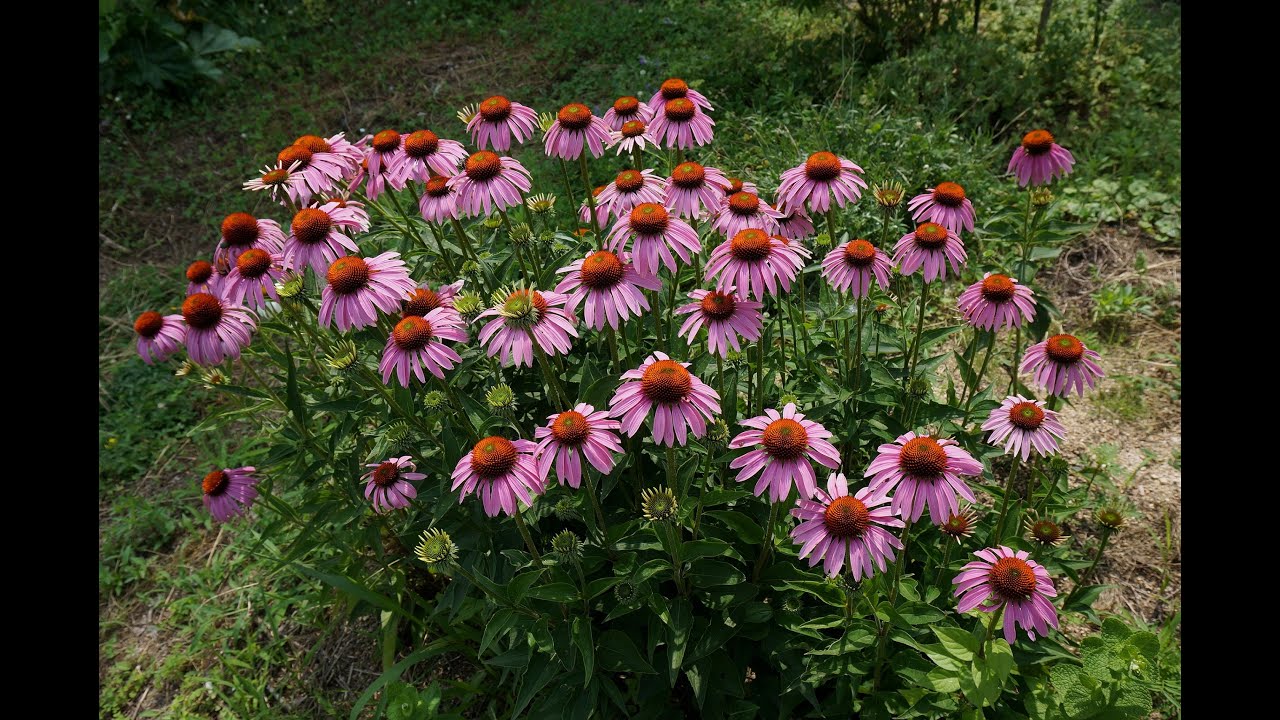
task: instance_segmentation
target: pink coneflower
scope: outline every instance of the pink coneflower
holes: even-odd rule
[[[454,189],[448,185],[449,177],[436,175],[426,181],[423,192],[419,200],[419,207],[421,216],[429,222],[443,223],[447,220],[458,218],[457,198]]]
[[[337,207],[331,203],[318,208],[303,208],[294,215],[290,227],[290,234],[284,246],[284,267],[288,270],[299,270],[309,266],[320,277],[339,256],[348,252],[359,252],[359,248],[355,241],[339,230],[344,229],[354,232],[364,232],[368,227],[354,208]]]
[[[200,292],[204,292],[215,295],[220,294],[224,278],[221,274],[217,273],[213,265],[206,260],[196,260],[189,265],[185,272],[188,283],[187,291],[188,295]]]
[[[220,226],[220,239],[214,254],[215,260],[225,258],[228,263],[234,263],[241,253],[251,248],[257,248],[273,254],[281,252],[285,242],[284,234],[276,221],[268,219],[258,219],[247,213],[237,212],[225,217]]]
[[[739,298],[735,291],[735,286],[730,285],[722,290],[693,290],[688,296],[696,302],[676,308],[675,314],[690,314],[679,329],[678,335],[686,338],[690,346],[701,327],[706,326],[708,338],[708,351],[727,359],[729,346],[740,353],[739,334],[745,341],[757,341],[763,328],[762,303]]]
[[[149,365],[167,360],[183,343],[186,333],[186,327],[183,323],[183,316],[178,314],[163,316],[153,311],[147,311],[140,314],[135,321],[134,330],[137,336],[136,349],[142,360]]]
[[[1000,327],[1020,327],[1023,322],[1032,320],[1036,312],[1033,290],[1007,275],[986,273],[982,281],[975,283],[964,290],[957,299],[958,306],[965,320],[978,328],[993,331]]]
[[[298,171],[299,163],[295,161],[286,166],[278,160],[274,165],[265,165],[259,176],[242,183],[243,189],[250,191],[266,191],[273,201],[284,202],[280,197],[282,193],[290,201],[296,204],[306,204],[310,199],[312,192],[306,185],[304,177]]]
[[[471,134],[473,143],[482,150],[492,147],[495,152],[506,152],[510,150],[513,136],[517,142],[522,144],[531,137],[538,126],[537,112],[521,104],[512,102],[503,96],[495,95],[480,103],[478,112],[467,124],[467,129]]]
[[[890,281],[891,262],[888,255],[864,239],[855,239],[838,245],[826,255],[823,261],[823,272],[833,288],[839,292],[849,292],[856,298],[866,297],[869,293],[873,277],[881,289],[887,289]]]
[[[833,436],[822,424],[804,418],[793,403],[787,403],[781,413],[772,408],[766,409],[765,415],[743,420],[739,423],[751,429],[743,432],[732,439],[728,447],[733,450],[757,444],[759,447],[736,458],[729,464],[731,469],[740,469],[735,481],[743,482],[760,473],[760,477],[753,491],[759,497],[768,489],[771,502],[784,502],[794,484],[803,499],[811,499],[819,493],[811,461],[835,470],[840,464],[840,452],[826,439]]]
[[[621,430],[630,437],[635,435],[652,408],[654,410],[653,437],[655,443],[673,447],[677,441],[685,446],[689,430],[696,439],[706,434],[706,421],[720,413],[720,399],[718,394],[687,370],[689,364],[671,360],[664,352],[654,351],[638,368],[625,372],[622,377],[625,382],[617,389],[610,403],[610,416],[621,418]]]
[[[197,293],[187,297],[182,306],[182,315],[187,327],[185,342],[188,355],[193,362],[200,365],[217,365],[226,358],[237,359],[241,351],[251,341],[251,331],[257,326],[254,317],[240,305],[207,293]]]
[[[1016,639],[1016,626],[1021,625],[1031,639],[1035,641],[1037,632],[1042,636],[1047,636],[1049,627],[1058,628],[1058,619],[1055,607],[1049,599],[1057,595],[1054,585],[1046,570],[1032,559],[1026,551],[1016,551],[1003,545],[997,548],[986,548],[973,553],[980,559],[966,564],[953,580],[956,587],[954,595],[960,598],[956,611],[963,613],[976,609],[987,613],[1003,609],[1002,625],[1005,640],[1012,645]]]
[[[1076,388],[1077,396],[1083,396],[1085,385],[1093,389],[1097,378],[1103,378],[1105,374],[1097,362],[1101,357],[1097,352],[1089,349],[1075,336],[1060,333],[1031,346],[1025,351],[1020,370],[1034,373],[1035,382],[1046,389],[1050,394],[1064,397],[1070,394],[1072,387]]]
[[[405,187],[404,179],[397,174],[396,170],[404,155],[404,137],[394,129],[387,129],[375,134],[366,151],[366,168],[368,179],[365,192],[370,200],[374,200],[388,187],[398,191]]]
[[[510,356],[516,366],[533,364],[533,340],[549,356],[567,353],[571,346],[571,337],[578,337],[576,317],[564,308],[568,296],[555,292],[541,292],[535,289],[519,289],[510,293],[506,301],[481,313],[476,320],[488,317],[493,318],[482,328],[478,336],[479,343],[487,345],[487,356],[497,355],[504,366]]]
[[[903,549],[902,541],[883,528],[888,527],[903,527],[904,523],[894,517],[890,509],[882,506],[890,500],[866,487],[850,496],[846,478],[841,472],[829,476],[826,491],[817,490],[817,501],[802,497],[790,514],[802,521],[790,533],[795,543],[802,545],[797,555],[801,559],[808,557],[810,568],[822,560],[827,576],[838,576],[847,558],[854,581],[872,577],[877,566],[882,573],[887,569],[887,563],[896,560],[894,548]]]
[[[664,81],[648,102],[648,108],[655,114],[668,102],[678,99],[687,99],[705,111],[710,111],[714,109],[707,98],[699,92],[691,89],[683,79],[672,77]]]
[[[1044,402],[1025,398],[1020,395],[1013,395],[1004,399],[999,407],[994,408],[981,429],[992,432],[987,441],[994,445],[1004,444],[1005,451],[1021,456],[1025,462],[1033,448],[1041,456],[1053,455],[1058,451],[1057,440],[1065,436],[1065,428],[1058,419],[1057,412],[1044,408]]]
[[[1075,160],[1070,152],[1054,142],[1054,136],[1046,130],[1041,129],[1028,132],[1023,138],[1021,144],[1013,153],[1007,171],[1016,175],[1020,187],[1029,184],[1036,186],[1051,183],[1055,176],[1064,176],[1071,173]]]
[[[598,210],[602,207],[614,217],[620,219],[627,216],[640,203],[663,203],[666,189],[666,182],[663,178],[655,176],[652,169],[638,170],[628,169],[619,172],[614,181],[605,186],[595,200]]]
[[[924,280],[929,283],[935,279],[945,280],[947,264],[950,263],[953,273],[959,274],[961,265],[965,262],[967,255],[962,242],[956,233],[936,223],[927,222],[917,226],[916,230],[903,236],[895,246],[893,260],[903,275],[908,275],[923,266]]]
[[[732,176],[728,176],[721,187],[723,200],[727,201],[728,197],[740,192],[747,192],[759,196],[759,191],[758,186],[754,183],[749,181],[745,181],[740,178]]]
[[[712,250],[706,266],[705,278],[709,281],[719,275],[717,286],[722,291],[729,286],[733,286],[762,301],[766,293],[778,295],[778,285],[788,292],[801,262],[795,247],[789,245],[759,229],[749,228],[741,231]]]
[[[337,164],[344,168],[344,178],[350,178],[355,175],[364,156],[364,149],[346,140],[345,133],[340,132],[327,138],[314,135],[304,135],[294,140],[293,145],[303,147],[312,153],[313,160]]]
[[[576,489],[580,487],[582,472],[580,454],[584,456],[603,475],[608,475],[614,467],[612,453],[623,453],[623,448],[615,431],[620,429],[620,423],[609,418],[608,411],[596,411],[592,405],[579,403],[571,410],[548,416],[548,426],[535,428],[535,439],[538,443],[538,467],[539,477],[546,479],[554,463],[559,484],[567,484]]]
[[[626,217],[618,220],[610,232],[608,239],[611,250],[617,253],[625,246],[628,236],[633,236],[632,253],[636,267],[642,275],[656,276],[659,258],[672,273],[679,269],[672,252],[687,264],[694,253],[700,252],[701,244],[697,232],[690,226],[677,218],[672,218],[665,207],[657,203],[640,203]]]
[[[450,313],[457,313],[454,304],[454,300],[464,283],[463,279],[450,284],[440,286],[434,290],[425,283],[420,284],[409,292],[403,306],[403,315],[424,317],[433,310],[441,308]]]
[[[779,205],[789,208],[802,208],[806,206],[815,214],[825,213],[830,209],[832,199],[839,208],[857,201],[867,184],[861,176],[862,168],[847,159],[838,156],[830,152],[823,151],[811,154],[803,164],[782,172],[780,185],[776,194]]]
[[[963,230],[971,232],[974,230],[975,212],[971,201],[967,198],[963,187],[953,182],[943,182],[932,188],[927,188],[925,192],[911,199],[908,203],[908,208],[912,213],[913,220],[917,222],[928,221],[934,222],[958,234]]]
[[[635,96],[624,96],[617,99],[604,115],[603,120],[608,127],[614,131],[622,130],[625,124],[632,121],[642,121],[647,125],[651,120],[654,114],[654,109],[642,103]]]
[[[522,439],[511,441],[499,436],[489,436],[477,442],[471,451],[460,459],[452,474],[452,490],[461,488],[460,503],[470,494],[479,493],[486,515],[496,517],[500,511],[513,516],[517,512],[516,498],[530,507],[533,497],[545,491],[545,481],[538,473],[536,458],[537,446],[534,442]]]
[[[283,257],[281,253],[269,253],[261,249],[253,248],[240,254],[235,266],[224,281],[223,297],[236,304],[240,304],[255,310],[265,307],[267,297],[280,301],[274,284],[283,277]]]
[[[336,208],[348,209],[356,222],[366,229],[370,226],[370,217],[363,203],[352,199],[346,193],[339,193],[328,198],[323,202],[317,202],[318,206],[326,210],[332,210]]]
[[[220,469],[209,473],[202,479],[203,503],[217,522],[226,522],[233,518],[246,512],[258,496],[256,489],[259,479],[251,475],[257,470],[254,466]]]
[[[713,229],[726,237],[733,237],[741,231],[750,228],[760,229],[771,235],[777,232],[778,220],[783,217],[783,213],[762,202],[757,195],[745,191],[731,194],[718,210],[713,220]]]
[[[403,138],[403,150],[397,157],[397,164],[390,170],[402,184],[410,180],[427,183],[434,174],[449,176],[457,173],[459,166],[467,159],[468,154],[462,144],[456,141],[438,137],[433,131],[423,129],[413,132]]]
[[[976,501],[974,495],[959,475],[980,475],[984,467],[951,439],[939,439],[929,436],[918,436],[909,430],[891,443],[879,445],[877,456],[868,467],[863,476],[871,477],[870,485],[875,491],[887,493],[897,487],[892,499],[892,510],[914,522],[920,518],[927,502],[933,524],[940,524],[959,510],[957,494],[972,502]]]
[[[402,298],[415,287],[408,274],[408,269],[398,252],[390,251],[371,258],[348,256],[336,259],[329,267],[326,274],[327,283],[322,290],[322,300],[318,318],[321,325],[335,324],[340,331],[376,325],[378,309],[389,315],[398,312]]]
[[[705,213],[709,216],[714,215],[725,201],[723,187],[728,184],[728,178],[719,169],[689,161],[675,167],[668,182],[663,203],[681,217],[694,219]]]
[[[295,200],[300,203],[308,203],[312,195],[324,195],[335,190],[348,172],[348,163],[344,158],[332,153],[315,153],[305,145],[294,144],[281,150],[277,155],[277,166],[284,168],[294,168],[288,172],[301,176],[303,183]]]
[[[807,264],[808,260],[812,257],[812,252],[805,247],[800,241],[789,238],[781,234],[773,234],[772,238],[777,240],[791,252],[771,257],[769,262],[787,262],[791,264],[797,273],[801,272]]]
[[[412,499],[416,497],[417,491],[409,482],[426,479],[426,474],[415,472],[416,467],[408,454],[407,455],[388,459],[380,463],[365,464],[365,467],[373,469],[361,476],[360,480],[366,482],[364,495],[372,504],[376,512],[385,513],[393,509],[408,507]]]
[[[554,289],[559,293],[567,293],[566,311],[573,313],[580,304],[584,304],[584,318],[588,327],[601,331],[607,324],[615,330],[633,315],[637,316],[651,308],[640,289],[661,290],[662,282],[654,275],[642,275],[635,269],[628,254],[601,250],[588,253],[585,257],[557,270],[568,275]]]
[[[457,352],[445,345],[443,341],[466,342],[468,338],[462,319],[456,312],[445,308],[436,308],[423,316],[411,315],[403,317],[395,326],[387,342],[379,366],[384,384],[390,384],[390,378],[394,372],[402,387],[410,387],[410,372],[421,382],[425,384],[426,378],[423,368],[442,381],[446,372],[462,361]]]
[[[595,208],[596,222],[594,226],[606,228],[609,217],[609,208],[601,204],[599,197],[606,187],[605,185],[595,187],[592,194],[595,199]],[[580,221],[586,225],[591,226],[592,222],[590,205],[585,199],[580,206],[578,216]]]
[[[714,133],[713,128],[716,122],[693,102],[686,98],[678,98],[666,102],[655,114],[648,126],[650,135],[655,142],[669,148],[678,148],[685,149],[703,145],[712,141]]]
[[[603,154],[605,144],[610,140],[610,128],[585,105],[581,103],[570,103],[560,109],[555,120],[544,136],[544,150],[548,156],[568,160],[577,160],[582,153],[585,145],[592,157],[598,158]]]
[[[815,234],[815,227],[811,218],[800,206],[794,208],[776,208],[782,215],[777,220],[777,229],[776,233],[790,240],[799,240]]]
[[[503,209],[523,204],[522,193],[531,189],[531,176],[524,166],[517,160],[488,151],[481,151],[471,155],[466,161],[463,172],[448,179],[446,183],[456,191],[458,208],[464,216],[488,215],[495,209]]]
[[[642,151],[647,145],[656,145],[654,139],[648,135],[646,122],[641,120],[633,120],[625,123],[620,130],[611,131],[609,136],[608,147],[617,146],[616,154],[620,155],[624,152],[630,153],[637,149]]]

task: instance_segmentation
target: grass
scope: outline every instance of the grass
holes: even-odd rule
[[[387,127],[428,127],[462,138],[455,110],[500,91],[543,111],[580,98],[598,106],[623,93],[646,97],[664,77],[679,74],[716,104],[717,139],[701,158],[767,188],[810,150],[832,148],[859,161],[873,180],[898,179],[912,192],[936,177],[974,178],[969,195],[988,198],[1011,192],[991,177],[1026,128],[1049,125],[1080,160],[1063,202],[1080,219],[1133,223],[1161,244],[1180,243],[1180,11],[1176,3],[1114,2],[1096,58],[1091,56],[1090,1],[1058,2],[1044,52],[1031,53],[1038,7],[1009,1],[984,3],[982,33],[972,37],[967,3],[950,3],[957,15],[928,38],[907,35],[916,20],[891,16],[873,31],[842,3],[723,0],[702,3],[565,1],[531,6],[513,2],[373,2],[360,10],[303,0],[279,3],[194,3],[194,11],[263,43],[262,50],[229,59],[223,83],[201,85],[181,99],[126,91],[100,99],[100,344],[100,717],[309,717],[341,715],[372,677],[305,672],[308,663],[352,653],[351,664],[375,667],[374,636],[330,610],[320,585],[258,558],[265,531],[247,523],[219,531],[199,504],[194,478],[227,457],[251,465],[251,432],[229,437],[190,431],[219,395],[165,367],[145,367],[132,350],[132,318],[145,309],[175,312],[184,286],[183,267],[213,249],[219,219],[233,211],[267,212],[259,197],[247,197],[238,187],[298,134],[342,130],[355,137]],[[1143,413],[1143,386],[1120,381],[1099,400],[1124,419]],[[548,185],[534,190],[562,194],[557,170],[533,146],[520,155]],[[983,240],[989,264],[1003,251],[993,232]],[[598,161],[593,182],[604,182],[612,170]],[[871,203],[862,203],[863,219],[874,228]]]

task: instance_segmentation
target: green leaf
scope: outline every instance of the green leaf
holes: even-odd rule
[[[578,589],[571,584],[562,582],[556,582],[532,588],[527,592],[526,596],[538,599],[559,602],[569,602],[578,599]]]
[[[961,690],[969,701],[977,706],[993,705],[999,697],[1004,684],[1013,668],[1014,662],[1011,648],[1003,638],[995,638],[990,643],[984,658],[975,657],[969,673],[961,673],[959,677]]]
[[[575,617],[573,622],[572,633],[573,642],[577,647],[583,659],[584,667],[584,684],[590,682],[595,662],[595,653],[590,622],[582,617]]]
[[[683,543],[679,556],[682,561],[689,562],[704,557],[729,556],[741,559],[740,555],[728,544],[719,540],[702,539],[704,540],[691,541]]]
[[[683,662],[693,622],[692,609],[688,599],[681,597],[672,601],[669,605],[669,617],[667,629],[668,661],[668,682],[673,687]]]
[[[606,577],[591,581],[587,586],[587,599],[590,600],[616,585],[627,579],[624,577]]]
[[[409,668],[418,663],[447,651],[452,645],[452,641],[448,639],[443,639],[434,642],[414,652],[391,668],[385,671],[372,683],[366,689],[353,705],[349,720],[359,720],[363,711],[375,694],[387,684],[396,680]]]
[[[527,645],[513,649],[492,658],[483,660],[484,663],[494,666],[508,668],[522,668],[527,667],[530,661],[531,650],[532,648]]]
[[[301,564],[295,563],[299,571],[308,576],[326,583],[355,598],[367,602],[375,607],[401,615],[407,615],[405,611],[395,600],[367,588],[344,576],[336,575],[319,571]]]
[[[724,489],[714,490],[707,492],[703,499],[703,503],[704,507],[711,507],[731,502],[751,496],[751,493],[744,490],[736,489]]]
[[[633,642],[627,635],[618,630],[608,630],[601,635],[597,647],[597,660],[602,668],[616,672],[631,672],[647,674],[656,674],[654,668],[643,658]]]
[[[961,628],[939,626],[932,629],[946,652],[955,658],[967,662],[977,654],[979,647],[979,641],[969,632]]]
[[[761,602],[748,602],[734,609],[734,616],[736,621],[743,624],[764,623],[771,619],[773,615],[773,607],[769,604]]]
[[[715,520],[723,524],[731,530],[745,543],[754,545],[762,542],[764,535],[763,529],[745,514],[737,511],[706,511],[703,516]]]
[[[506,590],[507,596],[513,603],[519,603],[534,582],[541,576],[543,569],[539,568],[516,576],[508,584]]]
[[[688,577],[697,585],[701,587],[710,587],[740,583],[746,581],[743,573],[728,563],[716,560],[704,559],[693,563],[688,573]]]
[[[509,609],[503,608],[496,611],[486,624],[477,653],[482,654],[496,639],[500,637],[514,625],[517,619],[514,612]]]
[[[843,592],[838,588],[823,581],[793,581],[789,580],[783,582],[783,586],[816,597],[833,606],[843,608],[845,604],[845,598]]]
[[[549,683],[559,670],[559,665],[554,662],[543,662],[536,676],[531,677],[532,673],[527,672],[524,677],[511,718],[517,718],[536,694]]]
[[[941,620],[947,616],[932,606],[917,602],[911,602],[900,606],[897,611],[902,620],[911,625],[932,624]]]

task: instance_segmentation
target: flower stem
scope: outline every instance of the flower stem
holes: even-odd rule
[[[590,185],[588,174],[587,153],[584,148],[583,153],[579,156],[580,162],[581,178],[587,193],[592,225],[597,241],[597,249],[603,249],[603,238],[596,213],[596,207],[595,196]]]
[[[1004,490],[1004,498],[1002,502],[1001,511],[992,542],[997,544],[1002,541],[1003,531],[1006,525],[1007,513],[1014,480],[1017,473],[1020,456],[1015,454],[1013,457],[1009,473]]]
[[[1067,596],[1063,603],[1064,610],[1078,594],[1081,589],[1085,586],[1085,582],[1092,574],[1100,560],[1106,547],[1112,533],[1112,529],[1104,526],[1099,547],[1090,565],[1083,574],[1079,576],[1079,580]]]
[[[572,188],[566,161],[562,157],[559,161],[562,172],[562,175],[565,187],[565,200],[569,207],[570,215],[571,219],[575,218],[578,210],[577,205],[574,201]],[[591,196],[591,189],[588,187],[588,195]]]
[[[554,390],[557,401],[565,408],[570,407],[568,398],[557,376],[550,366],[547,360],[544,352],[538,343],[536,337],[530,332],[530,338],[535,355],[551,388]]]
[[[991,336],[988,343],[981,366],[974,380],[972,389],[966,386],[966,396],[964,404],[965,409],[962,423],[962,426],[967,424],[971,413],[971,405],[974,398],[978,393],[990,359],[996,344],[996,338],[994,333],[990,333]]]
[[[596,492],[595,485],[591,478],[593,473],[587,472],[584,481],[590,501],[594,509],[599,526],[599,531],[602,541],[607,541],[607,524]],[[612,554],[612,547],[605,548]]]
[[[980,647],[977,657],[980,659],[985,659],[985,651],[993,636],[995,627],[999,622],[1003,614],[1007,604],[1002,604],[998,610],[992,614],[987,625],[986,635]]]
[[[759,554],[753,570],[752,583],[756,582],[767,560],[772,554],[774,531],[774,527],[777,521],[777,511],[781,504],[770,502],[770,513],[765,537]]]
[[[535,563],[540,566],[543,564],[543,560],[534,543],[525,521],[523,519],[521,511],[517,505],[514,517],[518,528]]]
[[[908,353],[909,361],[909,367],[905,365],[902,389],[905,398],[908,384],[915,372],[924,321],[928,287],[924,277],[923,268],[921,274],[921,291],[915,338]]]

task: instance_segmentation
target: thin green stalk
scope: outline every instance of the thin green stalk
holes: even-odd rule
[[[599,532],[602,540],[607,540],[607,525],[603,511],[595,488],[595,483],[591,480],[592,474],[589,470],[585,475],[584,481],[590,501],[594,509],[599,527]],[[612,553],[611,546],[608,550]]]
[[[725,392],[724,369],[724,362],[723,357],[718,351],[716,354],[718,391],[722,408],[730,401]],[[736,408],[736,389],[735,391],[735,397],[731,399]]]
[[[518,528],[535,563],[540,566],[543,565],[543,560],[534,543],[525,521],[523,519],[521,511],[517,505],[514,517]]]
[[[993,542],[997,544],[1002,541],[1003,533],[1006,524],[1007,514],[1013,483],[1017,473],[1020,456],[1016,454],[1012,458],[1011,466],[1004,490],[1004,498],[1002,502],[1001,510],[995,533],[993,536]]]
[[[603,238],[596,213],[596,205],[595,198],[590,185],[588,174],[587,153],[584,151],[580,156],[580,168],[582,181],[588,195],[588,201],[593,229],[596,237],[597,245],[597,249],[603,249]]]
[[[973,387],[967,390],[964,405],[965,410],[963,418],[962,425],[967,425],[971,412],[971,407],[972,401],[979,391],[981,387],[981,383],[996,344],[996,338],[993,332],[990,337],[981,367],[974,381]]]
[[[993,637],[995,626],[999,623],[1007,604],[1002,604],[996,612],[991,614],[986,630],[986,634],[981,646],[977,657],[980,659],[985,659],[985,652]]]
[[[921,291],[915,338],[908,353],[910,359],[909,368],[905,365],[902,389],[905,398],[908,383],[914,374],[918,358],[919,348],[923,328],[928,290],[928,283],[925,282],[923,268],[921,274]]]
[[[535,356],[536,356],[550,387],[554,390],[557,402],[564,408],[570,408],[569,399],[562,386],[559,379],[550,366],[543,351],[535,338],[530,331],[530,338]]]
[[[1083,574],[1080,575],[1078,581],[1066,598],[1063,603],[1063,608],[1067,607],[1085,585],[1086,581],[1092,574],[1103,554],[1112,533],[1112,529],[1104,526],[1099,547],[1090,565]]]
[[[489,591],[487,587],[479,582],[476,577],[463,567],[460,563],[455,562],[450,564],[449,571],[455,571],[459,573],[475,587],[479,588],[484,594],[488,596],[498,605],[521,613],[535,619],[543,619],[541,614],[519,605],[513,603],[506,598],[498,596]]]
[[[451,278],[456,278],[458,274],[449,255],[444,249],[442,239],[436,226],[432,223],[427,223],[428,227],[431,231],[432,237],[435,242],[440,257],[443,261],[446,267],[447,272]]]
[[[574,202],[574,195],[572,188],[566,161],[560,158],[559,162],[562,172],[565,189],[565,199],[569,209],[569,214],[571,219],[575,218],[578,211],[578,204]],[[588,195],[592,195],[592,189],[588,187]]]
[[[674,446],[668,446],[665,451],[666,459],[667,486],[674,492],[679,493],[680,489],[678,482],[676,458],[675,450]]]
[[[765,537],[753,570],[752,583],[758,581],[761,572],[767,560],[772,555],[774,532],[774,528],[777,522],[777,513],[781,503],[775,503],[771,502],[769,519]]]

